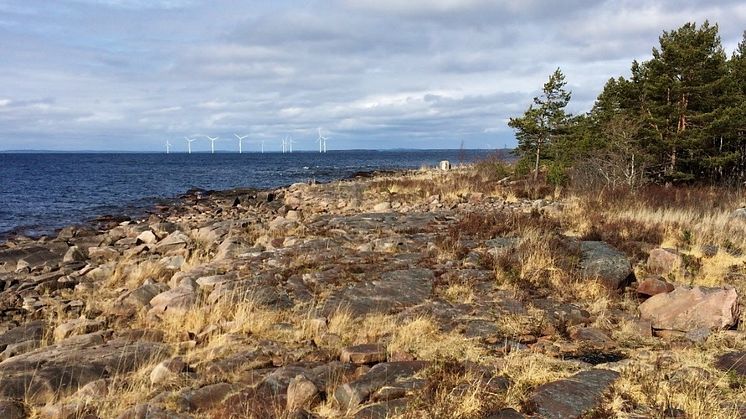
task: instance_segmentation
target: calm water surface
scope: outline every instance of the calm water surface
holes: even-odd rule
[[[100,215],[134,215],[161,200],[176,197],[191,188],[218,190],[242,187],[270,188],[312,180],[323,182],[343,178],[362,171],[416,168],[426,165],[435,166],[439,160],[449,160],[453,163],[471,161],[489,154],[486,150],[436,150],[432,151],[331,151],[325,154],[310,152],[280,153],[152,154],[0,154],[0,238],[12,232],[30,235],[48,234],[63,226],[84,222]]]

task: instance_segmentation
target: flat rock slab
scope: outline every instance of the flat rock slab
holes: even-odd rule
[[[348,410],[353,409],[368,400],[371,394],[385,386],[390,386],[395,384],[399,381],[411,378],[428,365],[425,361],[405,361],[403,362],[395,362],[381,363],[374,366],[364,375],[355,381],[339,386],[334,393],[334,397],[341,407]]]
[[[580,372],[570,377],[542,385],[535,390],[528,403],[531,412],[543,418],[562,419],[579,418],[591,411],[601,403],[604,392],[621,376],[618,372],[602,369],[593,369]]]
[[[632,273],[632,267],[626,255],[605,242],[595,241],[585,241],[581,243],[582,258],[581,265],[581,272],[584,277],[589,278],[597,279],[609,288],[614,289],[621,287]]]
[[[716,360],[715,365],[718,368],[724,371],[733,372],[741,376],[746,377],[746,350],[741,352],[733,352],[725,354],[721,356]]]
[[[330,315],[338,310],[348,310],[352,315],[359,316],[375,313],[392,313],[422,303],[431,295],[433,288],[434,274],[430,269],[417,269],[400,270],[383,273],[380,280],[353,284],[347,288],[332,294],[325,303],[322,311],[326,315]]]
[[[658,294],[651,297],[639,306],[642,319],[651,321],[653,328],[658,329],[686,332],[701,328],[712,329],[724,329],[734,325],[738,318],[738,296],[736,290],[732,288],[711,288],[697,287],[691,288],[682,286],[669,293]]]
[[[405,412],[409,400],[402,398],[393,400],[377,403],[367,406],[356,412],[353,418],[356,419],[389,419]]]
[[[44,324],[40,321],[34,321],[11,329],[0,335],[0,352],[4,351],[7,346],[26,341],[38,341],[43,337],[44,331]]]
[[[166,345],[150,342],[129,343],[122,341],[114,341],[94,346],[76,343],[85,341],[81,339],[41,348],[9,359],[0,363],[0,398],[23,399],[35,404],[44,404],[73,393],[86,384],[92,381],[135,370],[144,365],[161,359],[168,355],[169,349]]]

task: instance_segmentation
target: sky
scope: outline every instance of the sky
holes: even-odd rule
[[[554,69],[562,68],[573,96],[569,109],[573,113],[586,112],[609,77],[629,74],[631,60],[648,60],[662,30],[672,30],[690,21],[718,23],[725,52],[732,53],[746,28],[745,1],[643,0],[604,1],[411,0],[240,1],[234,0],[0,0],[0,149],[163,151],[168,139],[174,152],[186,150],[185,136],[197,138],[193,150],[209,150],[205,135],[218,136],[217,150],[237,150],[234,134],[249,135],[243,150],[256,150],[263,139],[267,149],[279,149],[282,136],[293,136],[296,149],[316,149],[317,128],[321,127],[331,149],[447,148],[500,148],[516,144],[506,120],[523,112]]]

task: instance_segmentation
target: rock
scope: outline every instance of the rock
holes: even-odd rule
[[[311,381],[302,375],[297,375],[289,384],[287,390],[287,410],[292,412],[298,409],[306,408],[310,407],[312,403],[319,393],[317,386]]]
[[[157,243],[158,239],[155,234],[150,230],[146,230],[139,234],[136,239],[136,243],[139,244],[152,244]]]
[[[124,295],[123,296],[122,300],[131,303],[138,307],[142,307],[149,306],[152,299],[159,294],[166,291],[165,286],[161,284],[147,283]]]
[[[651,296],[659,294],[664,293],[670,292],[674,290],[674,286],[671,284],[661,279],[654,277],[649,277],[640,282],[637,288],[637,293],[642,295]]]
[[[193,306],[197,298],[194,288],[185,285],[181,285],[169,290],[161,293],[152,298],[149,303],[151,307],[149,313],[156,314],[161,314],[165,313],[174,314],[178,314],[183,313]]]
[[[746,208],[738,208],[731,213],[729,217],[732,219],[737,220],[746,221]]]
[[[408,401],[402,398],[393,400],[372,404],[361,409],[352,417],[355,419],[387,419],[396,417],[406,411]]]
[[[101,330],[105,328],[105,322],[102,320],[91,320],[83,318],[71,320],[61,324],[54,329],[53,334],[55,341],[59,342],[73,335],[87,334]]]
[[[746,351],[739,352],[732,352],[722,355],[716,360],[715,365],[718,369],[736,374],[743,377],[746,377]]]
[[[52,252],[46,248],[34,248],[37,250],[30,250],[17,260],[15,271],[18,272],[26,270],[31,271],[45,267],[53,267],[58,265],[61,260],[60,256]]]
[[[380,280],[376,281],[356,283],[340,291],[334,292],[325,302],[323,311],[326,316],[340,309],[346,310],[354,315],[359,316],[371,313],[388,313],[393,312],[422,303],[431,295],[433,286],[434,276],[433,272],[427,269],[416,268],[407,270],[402,270],[383,273]]]
[[[385,212],[391,210],[391,203],[389,202],[382,202],[375,205],[374,204],[373,211],[376,212]]]
[[[364,344],[343,348],[340,357],[341,362],[357,364],[368,364],[381,362],[385,362],[387,357],[386,346],[379,344]]]
[[[619,373],[614,371],[601,369],[593,369],[580,372],[568,378],[552,382],[539,386],[533,393],[528,402],[529,411],[543,418],[580,418],[596,408],[602,401],[604,394],[619,377]]]
[[[709,288],[697,287],[691,288],[682,286],[669,293],[654,295],[640,305],[641,318],[650,320],[653,328],[686,332],[701,328],[716,329],[725,329],[736,324],[738,317],[738,296],[736,290],[732,288]]]
[[[19,401],[7,400],[0,400],[0,418],[7,419],[23,419],[28,418],[23,403]]]
[[[240,239],[232,237],[229,235],[218,247],[215,255],[214,260],[218,261],[227,259],[234,258],[240,254],[248,252],[251,248],[251,246],[241,241]]]
[[[570,329],[569,333],[571,340],[580,341],[602,346],[609,345],[614,343],[612,339],[602,331],[600,329],[593,327],[584,327],[574,327]]]
[[[683,258],[676,250],[663,248],[658,248],[650,251],[646,266],[648,273],[658,275],[667,276],[670,274],[674,274],[680,271],[683,265]]]
[[[37,341],[41,340],[44,334],[45,327],[43,321],[32,321],[21,326],[15,327],[0,335],[0,351],[5,350],[7,346],[21,342],[28,341]]]
[[[393,385],[399,380],[413,377],[418,372],[428,364],[421,361],[411,361],[409,362],[394,362],[377,364],[361,377],[354,381],[337,387],[334,393],[334,398],[344,410],[349,410],[353,409],[367,400],[374,392],[387,385]]]
[[[85,256],[78,246],[72,246],[66,252],[62,259],[63,263],[69,263],[85,261],[86,257]]]
[[[74,394],[73,398],[86,399],[99,399],[104,397],[108,395],[109,389],[109,379],[101,379],[90,382],[82,387]]]
[[[114,260],[119,257],[119,252],[115,249],[111,247],[90,247],[88,250],[88,257],[93,261],[97,263],[103,263],[108,262]]]
[[[604,242],[594,241],[585,241],[581,243],[582,256],[581,267],[581,274],[586,278],[597,279],[606,286],[611,289],[617,289],[624,285],[633,272],[631,265],[626,255]]]
[[[176,357],[161,362],[152,370],[149,376],[151,384],[156,385],[165,383],[174,379],[181,373],[186,371],[187,367],[186,363],[180,357]]]
[[[188,236],[182,232],[177,230],[171,233],[162,240],[156,244],[153,250],[158,253],[163,254],[169,254],[169,253],[185,249],[191,241]]]
[[[527,416],[525,416],[514,409],[510,408],[505,408],[487,415],[485,419],[523,419]]]
[[[447,171],[451,170],[451,164],[449,161],[445,160],[439,162],[439,169],[442,171]]]
[[[185,399],[189,405],[189,409],[192,411],[206,411],[220,405],[233,391],[237,390],[237,386],[229,383],[217,383],[202,387],[196,390],[190,392],[185,395]]]
[[[0,363],[0,397],[22,399],[34,404],[43,404],[70,395],[86,384],[113,374],[124,374],[138,369],[145,364],[161,359],[170,349],[165,345],[149,342],[130,343],[119,341],[110,341],[105,343],[100,339],[94,341],[87,335],[68,339],[55,345],[48,346],[11,358]]]
[[[77,419],[85,417],[86,407],[86,403],[79,401],[72,401],[74,402],[51,404],[52,405],[47,405],[40,409],[39,413],[39,417],[43,419]]]

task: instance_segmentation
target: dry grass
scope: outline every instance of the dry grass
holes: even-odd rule
[[[418,317],[409,322],[398,327],[394,333],[388,347],[389,353],[400,352],[409,353],[422,360],[448,359],[456,359],[474,362],[484,361],[487,356],[486,351],[478,344],[477,339],[470,339],[454,332],[442,332],[435,321],[426,317]]]
[[[504,363],[501,373],[507,377],[512,383],[504,397],[504,405],[520,410],[524,406],[533,389],[543,384],[564,378],[575,373],[578,369],[577,365],[556,359],[546,355],[537,353],[516,352],[508,355],[503,359]]]

